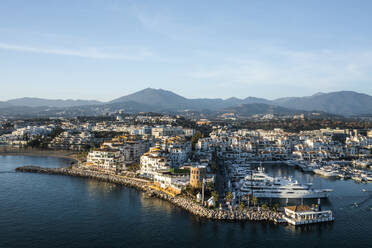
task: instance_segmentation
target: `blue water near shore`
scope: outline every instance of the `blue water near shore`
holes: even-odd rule
[[[166,247],[335,247],[372,247],[372,184],[357,184],[352,181],[335,181],[303,173],[283,165],[266,166],[269,174],[286,176],[291,175],[303,182],[312,182],[315,187],[330,188],[335,189],[328,201],[322,201],[323,206],[333,208],[336,218],[336,222],[302,227],[295,227],[270,223],[241,223],[210,221],[199,219],[165,201],[153,198],[147,198],[146,195],[136,190],[92,180],[73,177],[13,172],[16,167],[26,165],[37,165],[47,167],[68,166],[69,160],[49,157],[0,156],[0,248],[17,247]],[[353,206],[354,201],[362,204],[357,208]],[[361,192],[365,189],[370,192]]]

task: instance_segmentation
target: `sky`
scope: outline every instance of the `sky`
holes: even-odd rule
[[[306,96],[321,92],[351,90],[372,95],[372,1],[368,0],[287,0],[245,0],[239,1],[201,0],[131,0],[0,0],[0,101],[21,97],[37,97],[53,99],[92,99],[107,101],[149,87],[166,89],[189,98],[220,98],[256,96],[271,99],[288,96]]]

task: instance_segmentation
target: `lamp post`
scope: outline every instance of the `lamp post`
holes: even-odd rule
[[[202,205],[204,205],[204,194],[205,182],[206,184],[205,178],[203,178],[202,185]]]

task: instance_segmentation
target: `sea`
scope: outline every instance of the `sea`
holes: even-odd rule
[[[290,176],[303,183],[312,183],[315,188],[330,188],[334,190],[328,200],[322,200],[321,204],[324,209],[332,209],[336,218],[334,222],[295,227],[288,225],[265,222],[244,222],[212,221],[198,218],[164,200],[149,197],[145,194],[134,189],[89,179],[63,176],[14,172],[16,167],[27,165],[35,165],[45,167],[61,167],[69,165],[70,161],[66,159],[51,157],[21,156],[0,156],[0,248],[23,247],[51,248],[70,247],[76,248],[85,247],[170,247],[174,248],[183,247],[325,247],[372,247],[372,184],[362,184],[349,180],[344,181],[322,178],[311,174],[307,174],[286,165],[265,165],[266,171],[273,176]]]

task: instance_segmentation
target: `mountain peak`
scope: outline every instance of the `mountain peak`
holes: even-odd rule
[[[148,88],[141,90],[129,95],[125,96],[115,99],[109,103],[129,102],[130,101],[137,102],[149,105],[155,105],[162,106],[166,107],[173,104],[180,105],[184,104],[187,99],[170,91],[165,90],[161,89]]]
[[[366,94],[360,93],[353,91],[339,91],[335,92],[323,93],[318,93],[311,96],[303,97],[294,97],[284,98],[273,100],[276,104],[284,107],[304,110],[311,111],[322,111],[335,114],[346,115],[353,115],[368,114],[372,113],[372,97]]]
[[[165,94],[178,95],[173,92],[168,90],[161,89],[163,88],[157,88],[159,89],[149,87],[147,88],[146,88],[142,90],[136,92],[129,95],[126,96],[128,96],[138,94]]]
[[[314,96],[320,96],[325,94],[327,94],[322,92],[318,92],[314,94],[312,96],[316,97]]]
[[[140,91],[145,92],[160,91],[166,91],[160,88],[158,89],[149,87],[147,88],[146,88],[142,90],[141,90],[137,92],[142,92]]]
[[[236,97],[229,97],[231,98],[227,98],[226,101],[237,101],[242,100]]]

